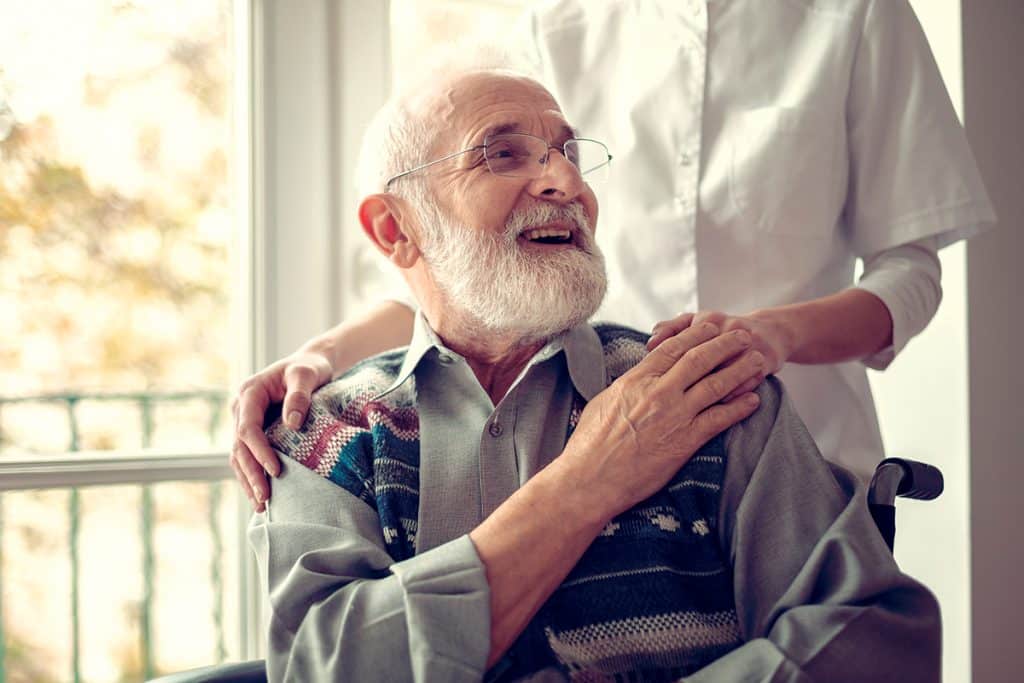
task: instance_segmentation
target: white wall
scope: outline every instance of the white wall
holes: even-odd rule
[[[945,474],[946,488],[942,497],[932,502],[901,501],[898,507],[896,557],[902,569],[928,585],[938,595],[943,615],[943,680],[957,682],[970,680],[970,619],[968,449],[968,397],[965,247],[960,243],[941,251],[944,299],[932,323],[884,373],[869,373],[876,399],[887,455],[918,459],[937,465]],[[960,0],[911,0],[925,30],[952,99],[962,119],[962,51],[960,25]]]

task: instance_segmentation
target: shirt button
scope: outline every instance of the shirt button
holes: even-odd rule
[[[444,354],[439,354],[439,362],[444,365],[449,365],[453,363],[453,359],[450,355]]]
[[[679,154],[677,159],[679,166],[683,167],[688,166],[692,163],[692,158],[690,154],[684,152]]]
[[[497,422],[493,422],[488,426],[488,431],[492,437],[500,437],[503,432],[502,426]]]

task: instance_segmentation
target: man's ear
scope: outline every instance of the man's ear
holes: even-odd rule
[[[402,199],[389,194],[374,194],[366,197],[361,201],[358,211],[360,222],[364,231],[374,245],[391,261],[400,268],[408,268],[415,264],[421,254],[409,228],[413,221],[412,212]]]

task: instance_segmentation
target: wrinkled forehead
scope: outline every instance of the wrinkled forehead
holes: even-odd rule
[[[466,74],[444,81],[431,105],[428,117],[440,134],[435,138],[439,149],[452,149],[481,143],[485,134],[500,130],[532,133],[550,139],[563,136],[567,130],[571,136],[571,129],[553,96],[541,85],[532,79],[511,73],[487,71]]]

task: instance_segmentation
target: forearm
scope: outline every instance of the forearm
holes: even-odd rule
[[[788,344],[788,361],[805,364],[822,364],[859,360],[876,369],[883,369],[913,336],[921,332],[934,315],[941,300],[941,267],[937,254],[937,239],[927,238],[881,251],[864,258],[864,273],[857,286],[830,296],[795,304],[764,309],[750,316],[768,321],[783,331],[782,336]]]
[[[784,332],[789,350],[786,361],[804,364],[828,364],[860,359],[873,355],[892,344],[893,323],[888,308],[878,296],[860,289],[850,288],[829,296],[804,302],[754,311],[750,317],[762,319],[780,327]]]
[[[285,460],[285,472],[265,519],[258,517],[249,531],[271,598],[270,663],[277,679],[307,680],[326,670],[348,681],[388,670],[399,680],[414,678],[409,670],[431,672],[425,680],[473,680],[500,659],[582,555],[613,513],[589,513],[601,507],[571,484],[579,480],[565,463],[556,462],[534,477],[467,536],[395,564],[373,538],[379,534],[379,522],[368,506],[307,470]]]
[[[270,620],[271,667],[274,679],[302,681],[318,680],[325,676],[337,680],[412,680],[477,681],[482,676],[487,645],[487,586],[470,543],[463,537],[389,568],[391,575],[367,580],[357,580],[340,587],[322,586],[327,598],[310,590],[303,600],[309,606],[297,624],[290,623],[287,607],[273,610]],[[317,582],[316,571],[307,576],[307,582]],[[293,598],[302,589],[292,589]]]
[[[351,493],[285,457],[283,473],[266,514],[255,516],[249,532],[270,606],[268,666],[271,680],[410,680],[479,681],[483,673],[488,647],[489,593],[483,568],[466,535],[397,563],[385,550],[380,520],[373,508]]]
[[[302,349],[323,355],[331,365],[335,378],[360,361],[381,352],[408,344],[412,334],[414,312],[407,306],[397,301],[390,300],[382,302],[365,313],[347,320],[305,343]]]
[[[491,619],[491,645],[487,665],[492,666],[513,643],[537,611],[560,584],[614,514],[610,509],[602,510],[602,504],[589,499],[590,492],[581,490],[566,461],[558,459],[512,496],[469,535],[485,568],[490,591]]]

